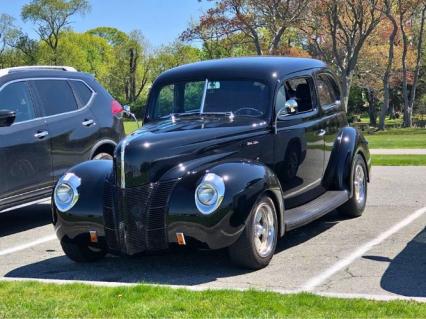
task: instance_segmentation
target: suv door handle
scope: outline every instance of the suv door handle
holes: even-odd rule
[[[326,130],[322,129],[320,129],[318,133],[318,136],[324,136],[326,134]]]
[[[82,125],[88,127],[96,124],[93,119],[89,119],[91,120],[84,120],[82,123]]]
[[[37,131],[36,135],[35,133],[34,136],[35,138],[42,139],[47,136],[48,136],[49,132],[48,134],[48,131],[44,130],[45,131]]]

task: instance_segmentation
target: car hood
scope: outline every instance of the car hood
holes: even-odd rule
[[[236,152],[239,147],[238,143],[242,140],[255,136],[267,128],[267,122],[259,119],[244,117],[231,119],[223,117],[209,117],[204,118],[200,117],[180,119],[170,119],[148,123],[124,139],[117,147],[114,155],[117,183],[121,182],[122,166],[124,162],[125,186],[132,187],[158,181],[165,172],[182,163],[213,154]]]

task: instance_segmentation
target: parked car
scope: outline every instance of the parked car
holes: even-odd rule
[[[0,70],[0,213],[49,199],[56,181],[71,167],[83,161],[94,159],[111,159],[117,142],[125,136],[120,114],[122,110],[121,106],[91,75],[79,72],[69,67],[33,66],[35,67],[19,67]]]
[[[165,249],[171,244],[203,246],[213,249],[228,248],[231,259],[238,265],[254,269],[266,266],[273,256],[277,242],[286,232],[306,224],[335,209],[349,217],[361,216],[365,207],[371,162],[367,142],[357,129],[349,127],[340,100],[339,85],[332,73],[323,62],[317,60],[279,57],[253,57],[215,60],[181,66],[162,73],[154,83],[150,92],[144,126],[120,142],[116,149],[113,162],[86,162],[71,169],[59,180],[54,192],[53,221],[57,235],[67,256],[78,262],[98,260],[108,252],[133,255],[145,251]]]

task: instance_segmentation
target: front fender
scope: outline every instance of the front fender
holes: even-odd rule
[[[181,232],[204,243],[213,249],[226,247],[233,243],[244,229],[249,214],[258,197],[267,192],[271,195],[277,207],[278,219],[282,222],[284,208],[280,184],[274,173],[266,166],[260,163],[242,160],[232,160],[218,163],[190,172],[181,178],[177,184],[170,199],[167,220],[169,235],[169,240],[174,239],[176,233]],[[207,173],[215,173],[223,178],[225,185],[225,193],[223,201],[217,210],[209,215],[204,215],[199,212],[195,203],[195,191],[202,178]],[[281,236],[285,229],[280,232]]]
[[[105,181],[112,173],[112,161],[103,160],[88,161],[73,167],[66,173],[72,173],[78,176],[81,180],[81,184],[78,188],[79,196],[79,200],[69,211],[62,213],[56,207],[52,197],[52,208],[53,222],[57,236],[61,241],[66,235],[70,240],[80,236],[88,237],[91,230],[97,231],[99,237],[105,237],[104,225],[103,206],[104,195],[103,197]]]
[[[352,197],[352,166],[353,160],[356,154],[361,154],[366,162],[367,170],[367,177],[369,182],[370,177],[371,161],[370,154],[367,141],[364,137],[357,129],[348,126],[341,129],[334,143],[328,164],[326,168],[323,180],[324,186],[329,190],[348,190]]]

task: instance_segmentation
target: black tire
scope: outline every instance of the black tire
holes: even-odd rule
[[[368,187],[367,178],[367,171],[366,164],[363,158],[360,154],[357,154],[354,159],[352,167],[351,175],[351,179],[353,192],[352,197],[344,204],[338,208],[339,213],[347,217],[351,218],[360,217],[365,209],[367,198],[367,185]],[[355,191],[356,187],[356,183],[360,183],[356,179],[357,169],[362,169],[363,173],[363,177],[364,196],[357,196]]]
[[[94,155],[92,159],[95,160],[112,160],[113,158],[113,156],[111,154],[103,152],[102,152],[100,153],[99,153],[95,155]]]
[[[235,264],[242,267],[256,270],[266,267],[270,262],[274,254],[277,242],[278,227],[276,210],[274,203],[271,198],[267,196],[262,196],[256,203],[251,210],[247,224],[243,232],[235,243],[228,248],[228,251],[231,261]],[[272,240],[272,247],[268,253],[264,256],[260,255],[256,248],[255,239],[255,223],[254,221],[257,209],[264,204],[271,209],[273,216],[274,234]]]
[[[103,258],[106,254],[106,249],[102,248],[94,247],[90,247],[86,244],[74,242],[67,240],[62,240],[61,245],[64,252],[70,259],[76,262],[80,263],[97,261]]]

